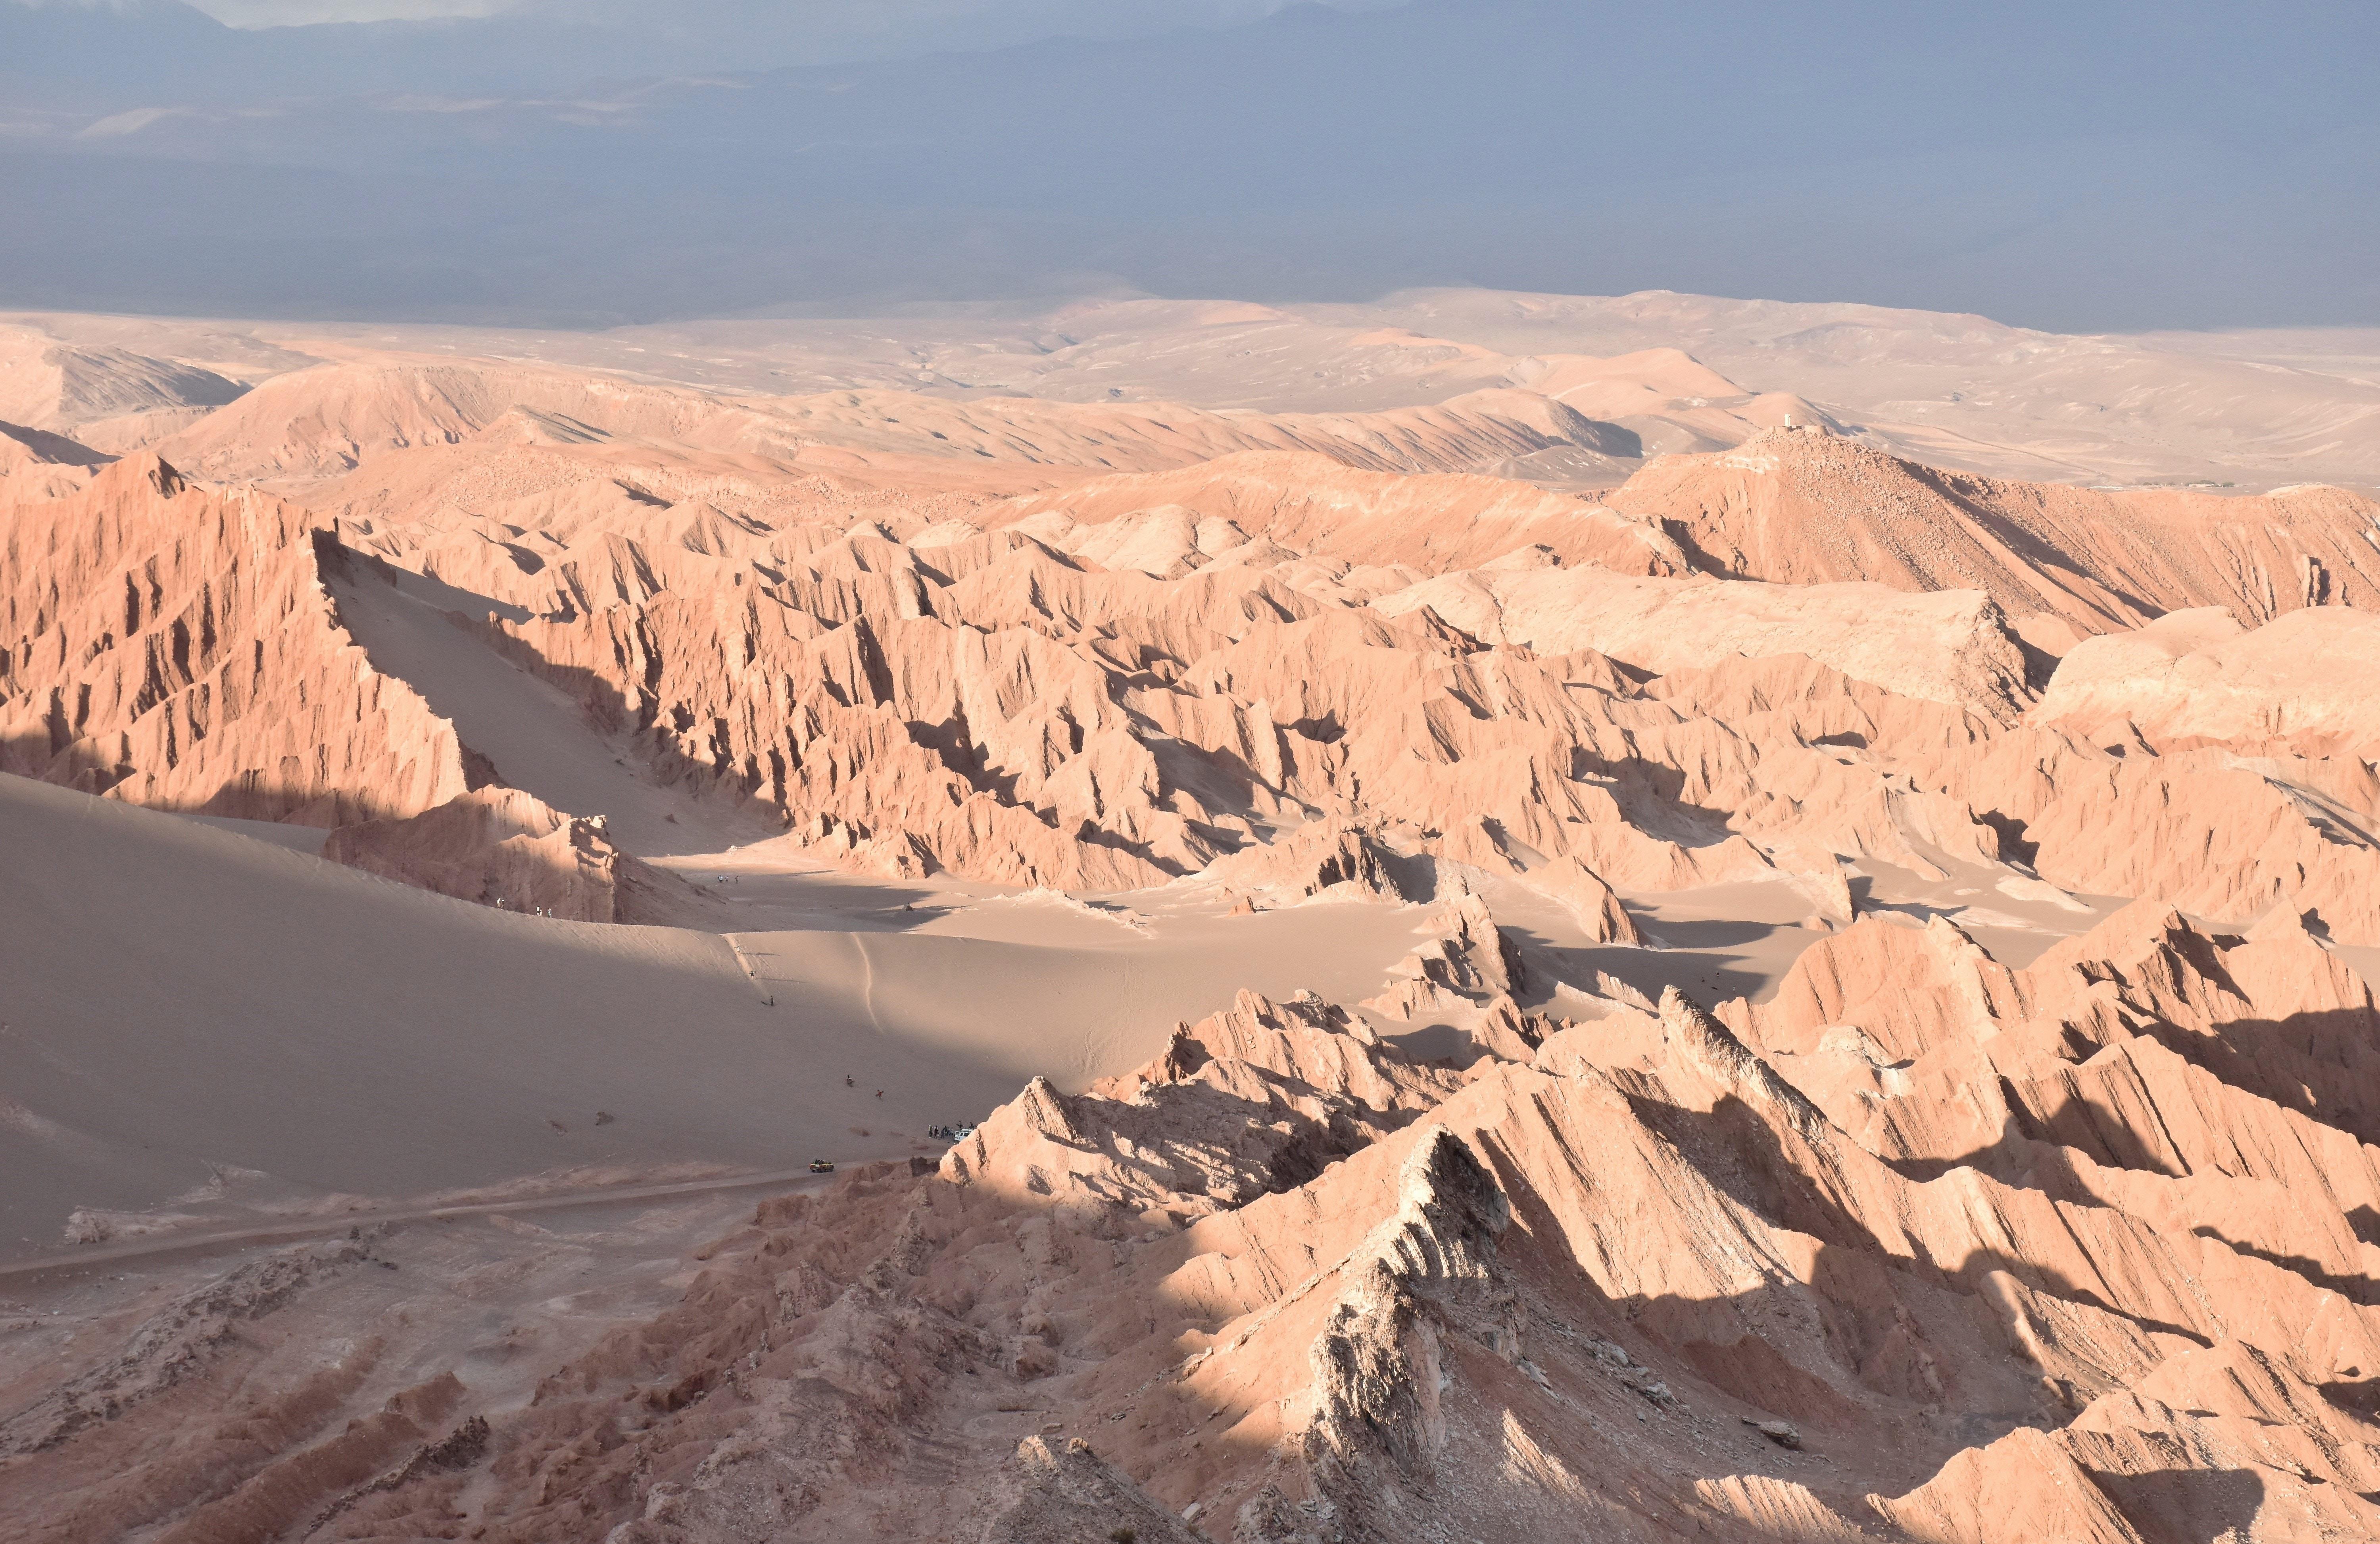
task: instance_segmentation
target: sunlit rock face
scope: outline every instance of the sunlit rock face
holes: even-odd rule
[[[1447,345],[1465,388],[1419,407],[1235,408],[844,387],[783,396],[533,361],[345,350],[247,385],[151,354],[85,354],[16,389],[43,422],[0,437],[0,1151],[13,1178],[0,1273],[0,1515],[12,1538],[246,1538],[1222,1540],[2284,1538],[2380,1534],[2380,1018],[2363,973],[2380,942],[2374,505],[2329,487],[2233,497],[2025,482],[1898,458],[1792,393],[1746,394],[1682,354],[1513,361]],[[1165,327],[1274,326],[1282,313],[1220,308]]]

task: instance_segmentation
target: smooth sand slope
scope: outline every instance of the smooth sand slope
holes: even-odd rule
[[[1329,908],[1305,921],[1256,918],[1242,960],[1066,915],[1051,918],[1062,947],[895,932],[771,931],[751,937],[534,918],[431,895],[200,824],[6,776],[0,779],[1,937],[6,940],[0,1041],[0,1165],[16,1177],[0,1197],[0,1256],[55,1247],[69,1213],[177,1207],[128,1227],[323,1203],[326,1197],[398,1198],[527,1180],[555,1187],[614,1184],[693,1166],[783,1170],[814,1156],[906,1152],[930,1124],[978,1117],[1038,1072],[1075,1084],[1147,1058],[1174,1022],[1213,1010],[1249,979],[1285,993],[1302,983],[1298,963],[1324,955],[1372,978],[1409,944],[1410,922],[1366,908]],[[1366,948],[1333,920],[1377,920]],[[736,958],[740,945],[764,979],[756,985]]]
[[[903,1087],[904,1105],[878,1121],[917,1122],[934,1096],[997,1099],[1006,1079],[947,1056],[932,1073],[896,1042],[869,1033],[845,1004],[817,1001],[769,1009],[722,939],[685,932],[554,923],[457,903],[188,822],[7,777],[0,793],[12,881],[0,894],[8,949],[6,1058],[10,1155],[6,1237],[12,1253],[55,1243],[66,1211],[79,1206],[133,1208],[203,1188],[218,1170],[258,1171],[233,1183],[273,1199],[340,1192],[400,1197],[575,1169],[594,1182],[686,1160],[783,1168],[853,1125],[825,1090],[830,1062]]]
[[[578,703],[496,653],[418,591],[419,580],[403,575],[395,586],[366,578],[333,584],[342,623],[379,670],[409,683],[473,749],[488,759],[506,784],[527,790],[554,808],[606,819],[613,840],[641,856],[715,851],[776,835],[780,829],[751,815],[676,796],[639,780],[589,723]]]

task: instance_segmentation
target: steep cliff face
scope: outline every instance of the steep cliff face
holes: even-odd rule
[[[0,577],[10,641],[0,754],[6,770],[155,807],[331,826],[359,815],[413,815],[465,792],[469,782],[460,742],[408,686],[375,673],[336,623],[310,518],[296,507],[249,490],[218,492],[194,488],[153,455],[119,460],[86,489],[66,499],[23,505],[12,514]]]
[[[13,509],[0,556],[0,602],[11,647],[0,661],[0,770],[156,808],[334,828],[324,856],[464,898],[592,920],[613,919],[617,857],[601,833],[516,790],[489,789],[494,772],[408,683],[377,670],[343,626],[325,577],[349,571],[349,555],[298,507],[252,491],[197,489],[155,456],[134,455],[111,465],[85,488]]]

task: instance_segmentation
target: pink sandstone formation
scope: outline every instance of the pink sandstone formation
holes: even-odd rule
[[[347,810],[410,815],[464,793],[468,780],[460,744],[410,687],[373,673],[339,627],[322,583],[311,523],[301,510],[247,490],[219,494],[192,486],[153,456],[120,460],[79,494],[13,512],[1,580],[12,638],[5,734],[9,770],[147,804],[249,818],[337,824]]]
[[[0,579],[15,645],[0,663],[0,769],[145,805],[223,816],[335,828],[332,856],[443,891],[609,921],[613,913],[607,843],[516,790],[477,796],[493,774],[409,685],[377,672],[344,630],[323,577],[349,562],[296,507],[249,490],[219,494],[192,487],[161,459],[142,454],[115,463],[86,488],[17,509],[8,529]],[[484,883],[463,883],[462,872],[488,869]]]
[[[621,858],[600,821],[563,816],[518,789],[483,786],[414,816],[346,824],[331,832],[322,854],[328,859],[460,899],[571,920],[609,923],[620,918]]]
[[[2102,739],[2124,731],[2168,752],[2216,744],[2245,753],[2370,760],[2380,747],[2380,697],[2372,687],[2380,677],[2380,616],[2370,611],[2324,605],[2292,611],[2249,630],[2220,606],[2173,612],[2136,630],[2084,640],[2062,661],[2031,717]]]
[[[1038,1079],[940,1161],[872,1166],[820,1194],[769,1202],[710,1247],[680,1307],[616,1331],[543,1376],[533,1402],[486,1418],[444,1401],[365,1465],[336,1469],[331,1449],[250,1443],[208,1504],[261,1527],[267,1496],[304,1494],[340,1538],[406,1537],[458,1517],[503,1539],[839,1538],[966,1515],[991,1538],[1074,1538],[1062,1528],[1241,1540],[1424,1539],[1492,1524],[1509,1538],[2143,1541],[2264,1518],[2330,1538],[2372,1531],[2376,1429],[2360,1394],[2380,1353],[2372,1247],[2358,1235],[2378,1185],[2351,1070],[2380,1054],[2370,993],[2294,928],[2229,942],[2138,906],[2021,972],[2005,969],[1955,931],[1866,920],[1804,956],[1772,1003],[1705,1012],[1672,990],[1659,1008],[1560,1028],[1460,1074],[1410,1062],[1339,1007],[1244,997],[1135,1072],[1071,1096]],[[86,1465],[146,1425],[141,1406],[172,1398],[129,1383],[114,1417],[74,1437]],[[178,1495],[170,1445],[80,1496]],[[78,1409],[68,1395],[9,1432],[37,1448]],[[2271,1044],[2274,1025],[2326,1024],[2310,1055]]]
[[[118,804],[323,830],[321,856],[271,855],[441,921],[443,954],[535,930],[566,958],[460,1033],[500,1074],[428,1113],[420,1141],[472,1143],[507,1093],[631,1042],[591,1003],[580,1036],[518,1045],[527,1000],[604,966],[640,969],[670,1053],[626,1068],[627,1087],[732,1039],[805,1051],[792,1077],[714,1095],[811,1150],[865,1158],[693,1241],[664,1223],[483,1218],[327,1189],[253,1217],[207,1210],[263,1178],[214,1161],[199,1189],[72,1213],[91,1271],[152,1229],[258,1223],[242,1262],[108,1297],[74,1333],[0,1299],[0,1532],[30,1539],[839,1540],[868,1537],[1299,1544],[1500,1538],[2005,1544],[2380,1537],[2380,1013],[2362,970],[2380,937],[2375,506],[2336,488],[2236,497],[2028,484],[1916,466],[1841,436],[1799,395],[1747,392],[1675,351],[1534,363],[1405,332],[1361,340],[1500,373],[1436,406],[1294,412],[851,388],[776,397],[528,361],[334,351],[237,393],[170,360],[15,342],[28,427],[0,432],[0,771]],[[917,1041],[1019,1068],[981,1124],[921,1138],[887,1050],[920,1003],[1018,1042]],[[37,1109],[0,1088],[0,1139],[92,1160],[141,1121]],[[1372,952],[1313,989],[1247,985],[1280,939]],[[1228,987],[1130,1034],[1116,1027],[1192,954]],[[1742,443],[1621,468],[1655,408]],[[1050,1033],[1066,951],[1103,962],[1090,1030]],[[1555,453],[1616,475],[1585,495],[1482,473]],[[363,1063],[391,1101],[431,1039],[395,1037]],[[540,1118],[557,1143],[648,1117],[625,1104]],[[295,1099],[318,1059],[285,1027]]]
[[[2374,850],[2358,833],[2373,795],[2338,757],[2290,755],[2252,768],[2186,749],[2146,760],[2036,714],[2023,651],[1985,596],[1622,575],[1524,544],[1481,568],[1439,572],[1311,558],[1256,524],[1231,527],[1250,561],[1208,561],[1169,578],[1073,557],[1011,525],[986,531],[892,509],[856,528],[625,499],[621,511],[526,547],[437,526],[334,528],[361,547],[530,614],[488,622],[490,642],[582,699],[600,724],[632,736],[662,775],[759,804],[822,857],[887,872],[1112,891],[1164,882],[1318,814],[1392,819],[1443,832],[1477,814],[1504,866],[1641,891],[1794,874],[1829,894],[1839,858],[1877,858],[1936,873],[1933,852],[2022,860],[2064,890],[2159,896],[2242,926],[2285,894],[2349,941],[2379,938],[2367,887]],[[314,823],[341,823],[341,807],[409,816],[467,791],[461,744],[442,722],[371,729],[340,771],[284,771],[285,757],[214,773],[241,740],[193,736],[183,721],[237,684],[170,680],[179,621],[161,622],[140,656],[163,661],[148,703],[120,672],[129,651],[95,650],[104,680],[21,687],[18,714],[45,720],[43,776],[139,779],[121,796],[275,819],[328,796]],[[1791,704],[1699,711],[1672,686],[1713,671],[1768,670]],[[310,585],[313,551],[289,511],[273,537]],[[377,716],[419,712],[401,684],[365,675]],[[2150,789],[2151,841],[2107,816]],[[2194,832],[2223,828],[2239,859],[2204,864]],[[109,714],[134,710],[153,747],[132,751]],[[241,794],[272,781],[306,796]],[[395,779],[373,758],[424,769]],[[295,670],[298,638],[273,640]]]

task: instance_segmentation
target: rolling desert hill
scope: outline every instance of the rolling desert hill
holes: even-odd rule
[[[1363,305],[1269,306],[1113,295],[1041,307],[995,304],[915,306],[890,316],[745,318],[577,332],[399,324],[307,324],[27,313],[0,319],[10,350],[109,349],[186,364],[248,386],[310,364],[391,355],[484,359],[626,376],[738,396],[793,396],[885,389],[948,398],[1026,396],[1044,402],[1172,402],[1213,411],[1356,414],[1436,405],[1474,391],[1527,390],[1634,434],[1649,453],[1719,451],[1786,420],[1835,426],[1904,459],[2008,480],[2265,489],[2310,480],[2380,488],[2380,339],[2350,329],[2077,336],[2011,327],[1986,319],[1863,305],[1738,300],[1655,291],[1614,298],[1425,289]],[[1564,486],[1612,486],[1627,469],[1521,459],[1517,471]],[[109,421],[110,449],[125,448],[139,416]],[[42,407],[0,417],[48,427]]]
[[[2378,505],[2354,484],[2365,444],[2352,367],[2301,368],[2249,401],[2265,340],[2073,339],[1875,308],[1427,292],[1351,309],[1127,299],[558,334],[37,316],[0,338],[0,1531],[30,1539],[1209,1539],[1238,1544],[1492,1538],[2131,1544],[2380,1535],[2380,1007]],[[2089,438],[2053,406],[2127,393]],[[1882,409],[1953,381],[1942,412]]]
[[[2380,338],[2357,329],[2092,336],[2055,334],[2005,325],[1985,318],[1850,304],[1811,305],[1651,292],[1616,298],[1512,295],[1479,291],[1410,291],[1359,309],[1308,308],[1318,320],[1390,323],[1516,356],[1558,350],[1609,355],[1660,346],[1680,348],[1731,380],[1785,381],[1847,423],[1872,426],[1884,448],[1943,468],[2046,480],[2236,481],[2251,488],[2303,480],[2343,480],[2369,489],[2380,466],[2380,376],[2373,367]]]
[[[2137,626],[2168,611],[2215,603],[2254,621],[2327,602],[2369,608],[2379,598],[2380,550],[2373,542],[2380,505],[2337,488],[2299,485],[2257,497],[2164,490],[2111,492],[2002,481],[1927,468],[1815,429],[1760,435],[1728,453],[1664,458],[1606,497],[1615,508],[1653,518],[1696,554],[1695,567],[1730,576],[1806,585],[1864,578],[1912,590],[1982,590],[2019,622],[2036,615],[2076,635]]]
[[[109,450],[128,428],[185,422],[237,399],[247,389],[244,383],[187,359],[162,358],[100,342],[76,344],[57,340],[37,327],[0,326],[0,418],[38,430],[70,432],[95,449]]]
[[[1354,466],[1405,471],[1451,470],[1562,447],[1591,457],[1634,445],[1628,437],[1547,397],[1512,390],[1470,393],[1434,406],[1366,414],[1221,414],[1163,404],[1046,407],[1030,399],[977,397],[964,403],[891,391],[848,391],[790,398],[736,397],[492,362],[397,359],[325,365],[270,379],[234,405],[157,443],[155,448],[202,475],[256,480],[334,475],[388,450],[453,444],[486,432],[509,412],[561,421],[594,436],[666,443],[730,456],[848,468],[888,465],[920,474],[935,460],[1149,470],[1254,449],[1319,451]]]
[[[109,457],[65,436],[18,424],[0,422],[0,503],[55,498],[81,486],[89,470],[106,464]]]

